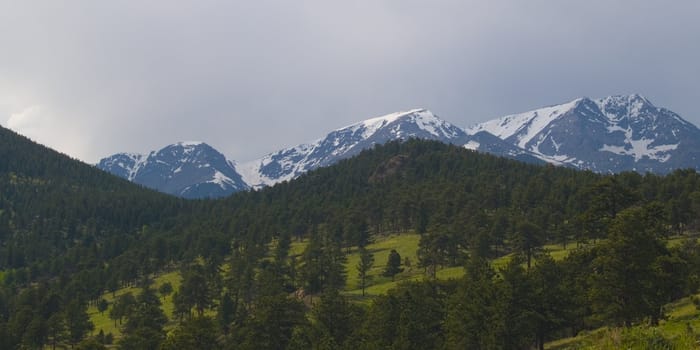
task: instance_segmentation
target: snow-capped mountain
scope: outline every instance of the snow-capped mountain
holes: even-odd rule
[[[494,119],[467,129],[467,133],[474,135],[478,132],[486,131],[549,162],[600,172],[618,172],[631,170],[641,172],[666,173],[679,168],[693,168],[700,171],[700,130],[670,110],[657,107],[644,97],[636,95],[612,96],[600,99],[580,98],[567,103]]]
[[[351,157],[375,145],[398,139],[421,138],[462,145],[468,148],[531,162],[542,162],[537,157],[494,136],[486,133],[467,135],[464,130],[437,117],[430,111],[423,109],[404,111],[366,120],[334,131],[311,143],[300,145],[269,154],[260,159],[240,164],[226,160],[225,156],[204,143],[183,142],[171,145],[147,155],[127,153],[120,153],[101,160],[97,167],[113,174],[154,189],[188,198],[219,197],[250,188],[259,188],[295,178],[314,168],[331,165],[339,160]]]
[[[666,173],[678,168],[693,168],[700,171],[700,130],[671,111],[656,107],[643,96],[629,95],[596,99],[580,98],[567,103],[495,119],[464,130],[439,118],[428,110],[420,109],[394,113],[360,122],[334,131],[315,141],[274,152],[256,160],[237,164],[226,159],[224,155],[204,143],[183,142],[171,145],[147,155],[124,153],[116,154],[99,162],[99,168],[148,187],[187,198],[218,197],[251,188],[258,188],[293,179],[315,168],[331,165],[339,160],[351,157],[375,145],[398,139],[421,138],[455,144],[470,149],[532,163],[550,163],[605,173],[627,171]]]
[[[154,151],[146,155],[127,153],[120,153],[101,160],[97,166],[98,168],[147,187],[186,198],[208,198],[221,197],[248,188],[236,171],[233,163],[228,161],[224,155],[205,143],[199,142],[181,142],[164,147],[158,151]]]
[[[463,144],[465,148],[470,149],[484,153],[488,153],[494,155],[513,159],[532,164],[543,164],[546,162],[538,155],[514,145],[511,144],[485,131],[479,131],[471,135],[469,135],[455,144]]]
[[[308,171],[319,167],[331,165],[339,160],[351,157],[376,144],[381,144],[391,140],[406,139],[411,137],[449,142],[460,139],[466,136],[463,130],[438,118],[429,111],[422,109],[417,109],[404,112],[398,112],[379,117],[366,120],[331,132],[324,137],[309,144],[303,144],[266,155],[260,159],[241,164],[236,168],[242,175],[246,183],[253,187],[265,186],[295,178]]]
[[[250,187],[260,187],[295,178],[308,171],[320,167],[330,165],[342,159],[351,157],[376,144],[381,144],[394,140],[413,138],[427,139],[462,145],[469,143],[471,149],[488,151],[498,149],[503,155],[516,158],[530,153],[512,146],[493,136],[487,139],[482,135],[469,136],[462,129],[439,118],[426,109],[416,109],[405,112],[399,112],[366,120],[331,132],[324,137],[309,144],[303,144],[266,155],[261,159],[241,164],[236,168]],[[533,156],[531,160],[538,161]]]

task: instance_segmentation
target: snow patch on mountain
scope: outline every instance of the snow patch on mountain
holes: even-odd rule
[[[517,134],[517,140],[515,144],[522,148],[543,130],[552,122],[575,106],[581,99],[578,99],[565,104],[547,107],[523,113],[511,115],[489,121],[467,128],[466,132],[472,135],[480,131],[486,131],[505,140]]]
[[[609,152],[621,155],[633,156],[636,163],[645,157],[653,160],[657,160],[663,163],[669,160],[671,156],[668,152],[678,149],[679,144],[652,146],[650,145],[656,140],[643,138],[638,140],[630,140],[632,139],[625,140],[625,146],[605,145],[599,151]]]
[[[412,137],[437,140],[445,142],[453,142],[466,136],[462,129],[442,120],[426,109],[414,109],[408,111],[398,112],[365,120],[345,127],[334,130],[325,136],[307,144],[303,144],[266,155],[260,159],[240,164],[236,169],[246,183],[255,188],[272,185],[279,182],[291,180],[308,171],[320,167],[330,165],[339,160],[353,156],[363,150],[392,140],[405,139]]]
[[[487,131],[516,146],[529,151],[546,161],[601,172],[616,172],[630,170],[665,173],[679,167],[691,167],[699,170],[697,145],[700,145],[700,130],[671,111],[654,106],[647,98],[637,94],[604,97],[599,99],[579,98],[563,104],[498,118],[468,128],[466,133],[473,134],[480,131]]]
[[[316,140],[274,152],[255,160],[239,163],[228,160],[219,152],[200,141],[182,141],[146,155],[134,153],[122,153],[103,159],[97,167],[132,181],[166,192],[190,198],[216,197],[251,188],[259,188],[290,180],[319,167],[328,166],[340,160],[351,157],[378,144],[411,138],[429,139],[459,145],[469,149],[537,164],[548,163],[605,173],[631,170],[645,172],[667,173],[679,168],[694,168],[700,170],[700,129],[669,110],[656,107],[646,98],[635,94],[597,99],[579,98],[566,103],[502,117],[465,129],[457,127],[441,119],[427,109],[414,109],[372,118],[335,130]]]
[[[232,164],[220,153],[205,143],[197,141],[184,141],[169,145],[157,151],[153,151],[146,155],[131,153],[116,154],[100,161],[98,168],[107,171],[131,181],[163,192],[190,198],[218,197],[249,188],[242,180]]]
[[[478,150],[480,146],[480,143],[476,141],[472,140],[470,140],[463,146],[464,148],[472,150]]]

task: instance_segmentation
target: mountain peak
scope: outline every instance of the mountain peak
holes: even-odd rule
[[[600,99],[580,98],[567,103],[491,120],[467,129],[470,134],[480,131],[487,131],[510,143],[538,155],[543,159],[555,163],[565,164],[578,168],[604,172],[615,172],[629,170],[645,172],[665,173],[679,167],[699,168],[697,147],[700,131],[671,111],[656,107],[645,97],[639,94],[608,96]]]
[[[390,123],[396,121],[397,119],[404,118],[408,117],[414,114],[427,112],[427,110],[423,109],[413,109],[408,111],[403,111],[392,113],[385,115],[364,120],[364,121],[351,125],[352,126],[362,124],[367,125],[371,125],[379,123]],[[345,128],[341,128],[337,130],[344,129]],[[428,113],[432,115],[429,111]]]
[[[601,172],[634,171],[664,173],[680,168],[700,168],[700,130],[671,111],[656,107],[645,97],[639,94],[609,96],[597,99],[582,97],[564,103],[506,116],[473,126],[464,130],[440,118],[426,108],[417,108],[366,119],[348,126],[334,130],[317,140],[280,150],[253,161],[238,163],[228,160],[211,146],[199,141],[182,141],[146,155],[120,154],[103,159],[98,167],[147,186],[185,197],[210,197],[223,195],[247,188],[258,188],[293,179],[315,168],[326,166],[388,141],[416,138],[455,144],[471,149],[534,163],[544,162]]]
[[[182,141],[167,146],[159,150],[150,152],[147,156],[135,154],[117,154],[101,160],[97,166],[101,169],[135,182],[164,192],[188,198],[219,197],[248,188],[234,168],[234,163],[227,160],[223,154],[203,142],[195,141]]]
[[[181,148],[197,148],[203,146],[210,147],[209,145],[204,142],[200,141],[180,141],[165,147],[166,148],[170,148],[174,147]]]
[[[637,94],[633,94],[629,95],[614,95],[595,100],[594,101],[598,106],[603,114],[611,121],[616,122],[628,118],[634,119],[646,114],[652,114],[656,112],[658,108],[653,105],[648,99],[641,95]]]
[[[638,104],[645,105],[654,106],[649,99],[642,95],[634,93],[636,94],[624,95],[615,95],[609,96],[602,98],[594,100],[602,104],[619,105],[633,105]]]
[[[405,138],[413,136],[419,136],[418,134],[422,132],[426,132],[435,137],[455,137],[463,133],[461,129],[441,119],[427,109],[422,108],[406,111],[398,112],[374,118],[368,119],[345,128],[335,130],[340,131],[348,129],[355,130],[359,128],[364,128],[363,138],[369,137],[382,128],[389,128],[399,138]],[[417,130],[409,131],[412,127]],[[405,125],[402,129],[401,124]],[[415,135],[410,134],[415,132]]]
[[[419,108],[385,115],[365,120],[333,131],[321,138],[309,144],[303,144],[276,152],[259,159],[237,166],[237,170],[248,184],[257,187],[292,179],[310,170],[332,164],[342,159],[351,157],[372,146],[394,140],[403,140],[414,137],[424,139],[438,140],[448,143],[453,143],[466,136],[462,129],[445,121],[440,119],[427,109]]]

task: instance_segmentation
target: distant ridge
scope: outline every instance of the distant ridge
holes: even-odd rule
[[[700,129],[670,110],[656,107],[646,98],[637,94],[605,97],[600,99],[579,98],[567,103],[494,119],[467,129],[467,133],[486,131],[511,144],[526,150],[549,162],[604,173],[615,173],[625,171],[649,172],[664,174],[680,168],[700,169]]]
[[[224,155],[205,143],[201,142],[178,142],[146,155],[127,153],[120,153],[101,160],[97,167],[121,177],[142,185],[167,193],[187,198],[213,198],[226,196],[234,192],[249,189],[235,170],[233,163],[229,162]]]
[[[654,106],[646,97],[635,94],[612,96],[598,99],[580,98],[561,104],[498,118],[463,129],[440,118],[427,109],[414,109],[372,118],[335,130],[314,141],[283,149],[255,160],[239,163],[229,160],[220,152],[201,142],[179,142],[147,155],[120,153],[101,160],[97,167],[126,179],[160,191],[188,198],[221,197],[238,191],[268,186],[293,179],[311,170],[351,157],[368,148],[394,140],[405,140],[411,138],[434,140],[462,146],[466,148],[531,163],[547,163],[603,173],[630,171],[664,174],[680,168],[700,169],[700,129],[669,110]]]

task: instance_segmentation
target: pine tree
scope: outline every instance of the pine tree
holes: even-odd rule
[[[65,320],[68,333],[68,339],[70,343],[74,345],[84,338],[94,327],[93,323],[91,322],[86,310],[85,306],[76,301],[72,301],[68,306],[65,312]]]
[[[362,290],[362,295],[365,296],[365,290],[371,277],[369,275],[369,271],[372,267],[374,263],[374,258],[373,254],[363,247],[359,248],[359,255],[360,259],[356,267],[358,273],[359,285]]]
[[[460,286],[448,301],[446,323],[445,327],[448,349],[493,349],[504,348],[504,339],[506,323],[506,292],[502,281],[496,279],[496,275],[487,261],[473,254],[468,262],[465,275]]]
[[[165,333],[163,329],[167,319],[161,308],[161,303],[154,290],[147,288],[142,290],[136,300],[136,303],[131,307],[127,316],[127,321],[124,325],[123,330],[124,335],[119,344],[122,348],[135,349],[156,349],[165,338]]]
[[[389,254],[386,266],[383,275],[387,277],[391,277],[393,281],[396,274],[397,274],[403,271],[401,267],[401,257],[399,253],[394,249],[392,249]]]

